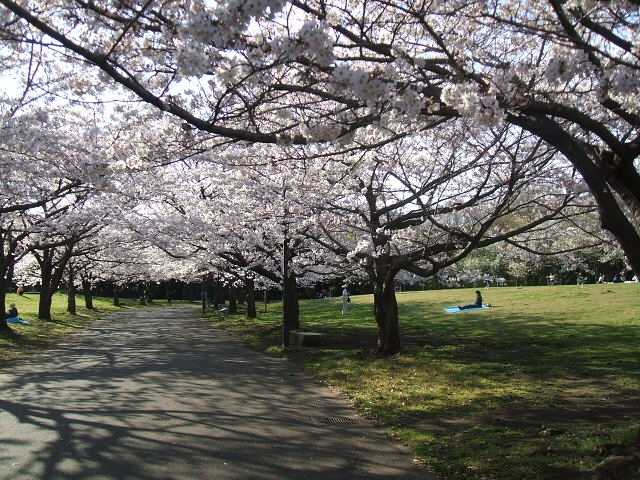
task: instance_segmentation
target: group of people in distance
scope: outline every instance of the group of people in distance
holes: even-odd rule
[[[611,280],[611,283],[623,283],[628,280],[626,279],[628,278],[626,272],[622,271],[622,272],[614,274]],[[604,274],[601,274],[596,282],[601,284],[606,282],[607,284],[606,279]],[[637,282],[638,282],[638,278],[635,274],[630,281]]]

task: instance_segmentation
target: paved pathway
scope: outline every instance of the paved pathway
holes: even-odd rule
[[[410,452],[390,442],[382,433],[363,420],[349,423],[356,416],[345,401],[297,370],[290,374],[285,360],[267,357],[248,350],[224,332],[216,331],[185,307],[161,310],[135,310],[101,320],[91,329],[76,333],[57,348],[36,355],[0,373],[0,479],[114,479],[139,480],[154,479],[277,480],[426,479],[427,473],[413,469]]]

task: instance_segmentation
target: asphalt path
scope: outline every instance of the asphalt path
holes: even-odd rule
[[[279,479],[324,480],[379,479],[427,479],[431,476],[412,465],[410,452],[391,440],[366,420],[359,418],[343,397],[316,382],[286,360],[265,356],[250,350],[227,333],[212,328],[191,309],[184,308],[132,310],[97,321],[92,328],[70,335],[61,345],[0,370],[0,479],[23,480],[48,479],[121,479],[132,480],[163,479]]]

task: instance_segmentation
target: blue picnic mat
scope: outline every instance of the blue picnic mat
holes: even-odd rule
[[[29,323],[28,321],[23,319],[20,317],[9,317],[11,318],[7,318],[6,321],[9,324],[19,324],[28,325]]]
[[[452,314],[458,313],[471,312],[489,308],[489,306],[485,304],[484,303],[482,307],[471,308],[465,309],[461,309],[457,306],[450,307],[446,308],[445,309],[446,312]]]

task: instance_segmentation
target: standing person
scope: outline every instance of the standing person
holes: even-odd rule
[[[481,294],[479,290],[475,290],[476,298],[474,304],[470,304],[462,306],[458,306],[459,310],[478,308],[482,308],[483,304],[483,299]]]
[[[350,294],[348,289],[346,285],[343,285],[342,296],[342,315],[344,316],[348,311],[350,307],[351,300],[350,299]]]

